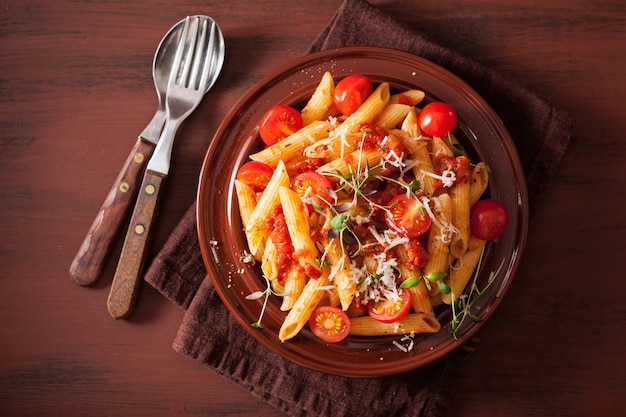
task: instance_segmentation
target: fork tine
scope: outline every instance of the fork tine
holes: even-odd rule
[[[180,36],[174,60],[172,64],[172,68],[168,82],[168,87],[176,83],[180,73],[180,66],[184,50],[184,47],[186,40],[190,22],[190,18],[191,17],[187,16]]]
[[[195,50],[198,43],[197,39],[199,27],[199,17],[195,17],[195,22],[190,23],[190,27],[191,31],[189,36],[190,40],[189,43],[189,47],[185,55],[184,60],[182,64],[183,66],[178,84],[187,87],[189,83],[190,70],[193,60]]]
[[[214,21],[210,20],[210,29],[209,40],[204,59],[203,67],[203,71],[200,75],[200,81],[198,89],[204,92],[209,82],[209,74],[214,71],[217,61],[215,57],[217,53],[218,40],[217,31],[217,26]]]
[[[202,63],[202,58],[204,53],[205,55],[204,47],[207,31],[207,19],[202,19],[202,27],[200,31],[200,38],[197,42],[198,47],[195,52],[193,67],[191,74],[191,78],[188,84],[190,88],[194,89],[198,89],[198,79],[200,75],[200,66]],[[203,70],[205,69],[203,66]]]

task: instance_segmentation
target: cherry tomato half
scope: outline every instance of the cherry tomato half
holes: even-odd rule
[[[454,109],[449,104],[442,102],[432,102],[423,107],[418,116],[418,123],[421,130],[428,135],[435,137],[443,137],[446,133],[454,131],[458,122],[458,117]]]
[[[274,171],[273,168],[266,164],[258,161],[247,161],[239,170],[237,176],[238,180],[252,187],[258,191],[263,190],[267,185]]]
[[[308,171],[296,175],[292,180],[290,188],[298,194],[302,198],[311,198],[319,207],[327,207],[333,202],[329,189],[332,190],[333,188],[332,184],[328,178],[314,171]]]
[[[396,300],[390,298],[379,302],[370,304],[368,310],[369,315],[374,319],[386,323],[391,323],[400,320],[408,314],[411,307],[411,296],[409,291],[404,288],[399,288],[400,299]]]
[[[432,222],[431,218],[425,209],[422,202],[416,197],[412,195],[408,197],[405,192],[394,197],[389,203],[389,211],[385,217],[386,222],[390,229],[391,229],[401,236],[412,238],[418,237],[426,232],[430,227]]]
[[[335,87],[333,98],[333,102],[336,108],[343,114],[348,116],[355,112],[372,92],[373,88],[372,82],[368,76],[355,74],[354,75],[350,75],[341,80]]]
[[[344,311],[337,307],[331,306],[321,306],[314,310],[308,322],[310,328],[315,335],[326,342],[333,343],[343,340],[348,334],[350,330],[350,320],[348,316]]]
[[[470,228],[472,235],[479,239],[486,240],[492,240],[497,238],[502,235],[506,228],[508,223],[508,212],[505,206],[499,201],[492,199],[485,199],[477,202],[472,208],[470,218]]]
[[[303,121],[300,113],[295,109],[289,106],[282,105],[270,108],[261,119],[260,126],[260,135],[264,143],[268,146],[272,145],[290,135],[303,127]]]

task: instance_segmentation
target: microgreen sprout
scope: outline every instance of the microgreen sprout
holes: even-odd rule
[[[287,294],[281,293],[277,293],[272,290],[271,284],[264,274],[263,276],[266,282],[266,289],[262,291],[256,291],[244,297],[249,300],[256,300],[262,297],[265,297],[262,308],[257,321],[251,324],[253,327],[261,329],[264,327],[261,322],[266,309],[267,305],[270,295],[284,296]]]
[[[418,285],[421,280],[422,279],[418,276],[412,276],[401,283],[400,288],[407,288],[405,289],[411,288]]]

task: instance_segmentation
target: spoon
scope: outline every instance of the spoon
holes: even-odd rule
[[[161,41],[154,56],[152,69],[153,79],[159,102],[157,110],[150,122],[139,136],[90,228],[70,267],[70,277],[72,281],[81,286],[87,286],[96,282],[101,274],[108,256],[124,221],[137,194],[140,181],[161,134],[166,120],[166,92],[179,37],[186,19],[182,19],[170,29]]]

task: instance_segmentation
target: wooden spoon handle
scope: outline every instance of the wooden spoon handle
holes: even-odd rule
[[[136,197],[141,176],[145,171],[147,163],[154,151],[156,145],[138,138],[90,228],[70,267],[70,277],[73,282],[82,286],[87,286],[96,282],[100,275],[123,222],[127,217],[131,204]]]
[[[131,219],[112,284],[107,304],[109,312],[113,318],[118,319],[125,318],[132,313],[142,276],[148,245],[159,197],[165,176],[151,171],[147,171],[142,182],[135,207]]]

